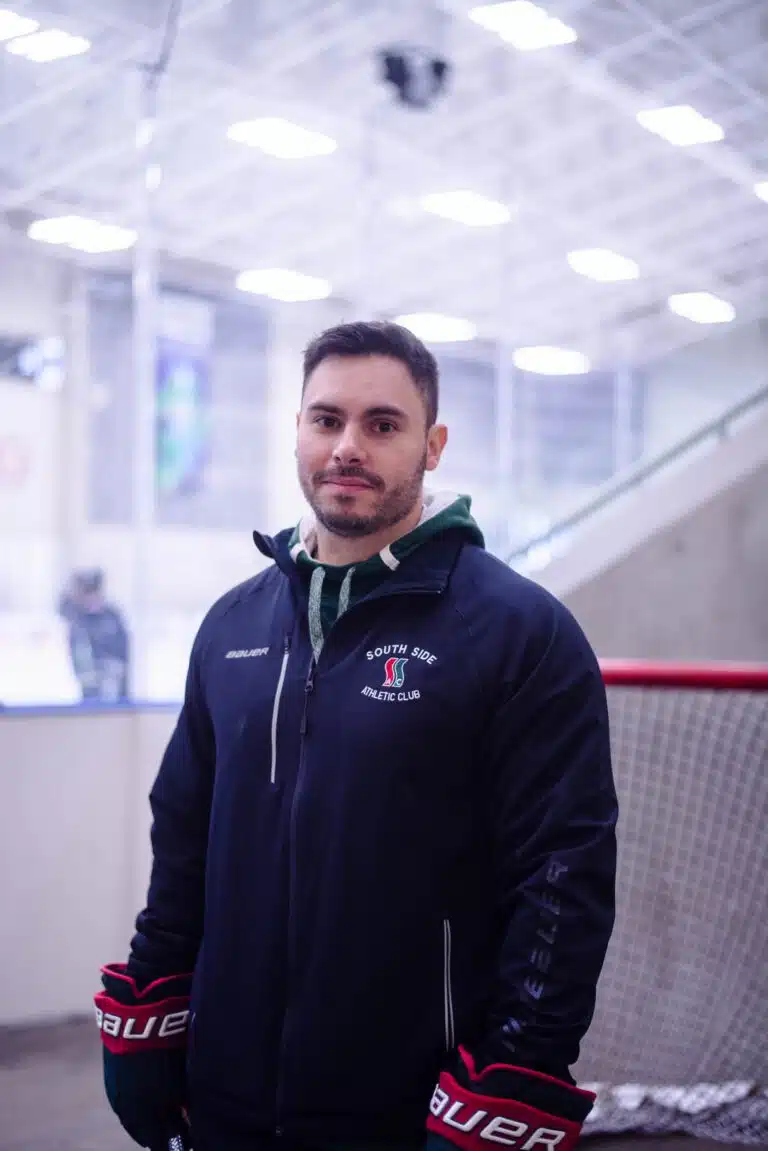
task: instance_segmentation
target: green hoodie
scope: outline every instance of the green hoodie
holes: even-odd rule
[[[309,586],[309,629],[314,655],[317,661],[332,624],[353,604],[372,592],[409,555],[427,540],[448,529],[462,528],[474,543],[484,547],[484,536],[470,513],[471,501],[470,496],[436,493],[425,495],[421,519],[414,529],[366,560],[356,564],[340,565],[323,564],[312,557],[316,547],[314,520],[306,518],[297,525],[289,544],[293,559]]]

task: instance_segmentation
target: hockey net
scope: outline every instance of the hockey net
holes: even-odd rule
[[[599,986],[597,1010],[577,1068],[580,1083],[597,1091],[597,1102],[583,1133],[681,1133],[755,1145],[768,1145],[768,731],[768,668],[725,666],[667,666],[603,662],[608,692],[614,764],[620,807],[616,926]]]

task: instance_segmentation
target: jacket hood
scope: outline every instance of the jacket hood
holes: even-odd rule
[[[447,491],[425,493],[421,519],[415,528],[366,560],[354,565],[322,565],[331,579],[336,574],[342,580],[350,566],[354,566],[359,575],[391,572],[397,570],[402,560],[429,539],[448,531],[459,534],[468,542],[484,547],[485,541],[481,530],[471,514],[471,497]],[[254,543],[261,553],[272,559],[288,574],[299,564],[314,567],[320,563],[313,557],[317,538],[315,517],[309,513],[294,528],[281,531],[273,538],[254,531]]]

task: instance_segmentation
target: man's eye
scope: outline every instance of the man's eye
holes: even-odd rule
[[[383,434],[388,434],[396,431],[396,426],[390,421],[378,421],[375,426],[377,431]]]
[[[337,418],[329,415],[321,415],[316,418],[314,422],[324,429],[329,430],[338,426],[338,422]]]

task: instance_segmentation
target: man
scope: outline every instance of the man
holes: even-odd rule
[[[73,670],[80,686],[83,700],[110,703],[125,701],[128,697],[129,651],[128,633],[120,611],[106,600],[104,573],[99,568],[75,572],[69,585],[59,600],[59,613],[67,621],[70,653]]]
[[[557,601],[486,553],[466,498],[424,495],[424,474],[437,468],[448,434],[437,421],[438,380],[435,359],[410,333],[392,324],[356,323],[325,331],[307,349],[296,447],[300,481],[313,515],[274,538],[253,536],[273,565],[223,597],[205,618],[193,647],[183,708],[152,791],[154,861],[147,906],[139,916],[127,967],[105,967],[97,1011],[105,1044],[105,1076],[110,1101],[127,1130],[143,1146],[162,1147],[188,1116],[196,1151],[294,1148],[341,1149],[444,1147],[572,1148],[593,1097],[575,1087],[569,1071],[593,1012],[595,988],[613,923],[616,801],[611,772],[605,694],[596,660],[574,620]]]

